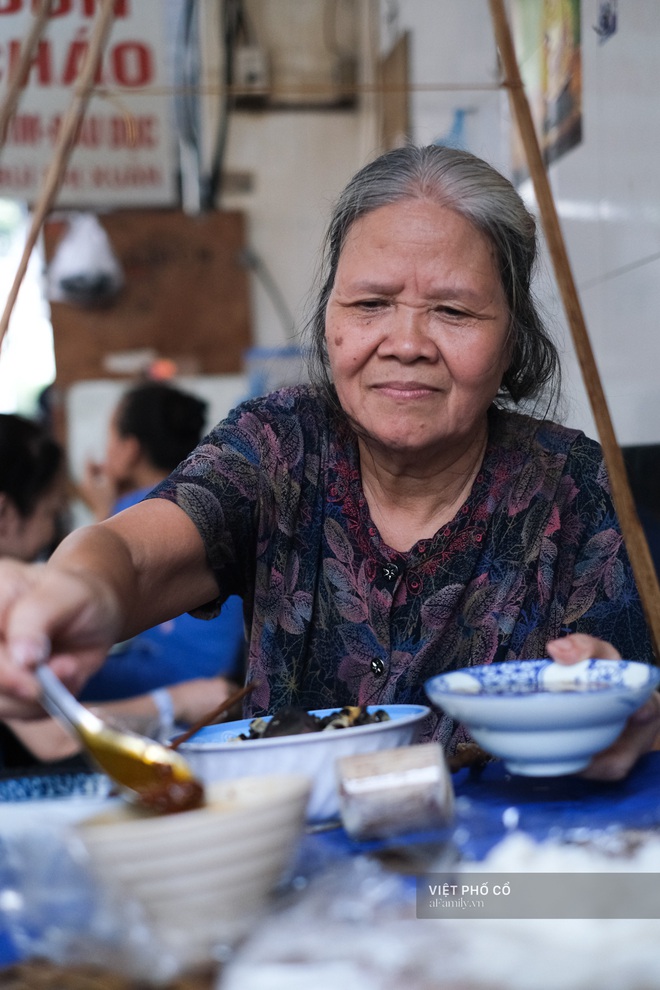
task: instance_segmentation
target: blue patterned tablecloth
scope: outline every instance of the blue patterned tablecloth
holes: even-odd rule
[[[13,942],[9,934],[3,930],[0,925],[0,967],[6,967],[20,960],[20,954]],[[0,972],[0,983],[2,977]]]
[[[500,761],[488,764],[480,774],[472,774],[465,769],[454,776],[454,788],[459,801],[459,812],[469,831],[472,818],[472,838],[466,842],[466,851],[480,859],[495,843],[503,838],[512,823],[519,829],[540,840],[582,829],[594,830],[627,829],[654,829],[660,827],[660,751],[643,757],[625,780],[616,782],[596,782],[573,776],[550,778],[533,778],[509,774]]]
[[[48,821],[49,802],[59,802],[63,799],[85,797],[103,797],[110,793],[111,787],[110,781],[104,774],[84,772],[69,772],[65,773],[27,773],[22,776],[12,777],[8,775],[0,778],[0,817],[5,804],[5,813],[10,803],[38,802],[43,811],[43,820]],[[20,953],[10,934],[5,928],[0,904],[0,967],[6,967],[20,958]],[[0,894],[2,894],[2,871],[3,863],[0,859]]]
[[[579,829],[591,833],[619,829],[660,830],[660,751],[643,757],[625,781],[606,783],[588,781],[576,776],[553,778],[529,778],[509,774],[499,760],[488,764],[480,772],[460,771],[453,778],[456,801],[456,820],[449,829],[394,837],[389,841],[359,842],[350,838],[342,828],[305,836],[300,851],[302,872],[311,875],[342,858],[392,846],[450,842],[465,859],[480,860],[514,827],[540,841],[554,837],[574,837]],[[43,779],[0,781],[0,816],[3,801],[41,798],[46,812],[49,797],[95,792],[100,784],[93,777],[85,779]],[[17,951],[0,923],[0,968],[15,960]]]
[[[20,802],[38,800],[63,799],[61,798],[107,795],[112,787],[105,774],[84,772],[66,772],[68,773],[28,774],[0,779],[0,815],[2,802]]]
[[[456,798],[456,821],[447,831],[417,833],[382,841],[360,842],[352,840],[341,828],[319,835],[319,840],[337,853],[355,854],[394,845],[447,841],[453,841],[463,858],[480,861],[514,827],[540,841],[553,837],[569,836],[579,830],[599,831],[623,829],[660,829],[660,752],[653,752],[642,758],[625,780],[609,783],[589,781],[577,776],[536,778],[511,775],[500,761],[493,761],[477,772],[464,769],[452,776]]]

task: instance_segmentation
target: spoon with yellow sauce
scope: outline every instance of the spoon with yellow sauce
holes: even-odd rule
[[[172,812],[186,810],[200,806],[204,800],[204,790],[186,760],[177,752],[149,738],[109,726],[84,706],[73,696],[49,667],[43,663],[34,671],[42,689],[42,706],[54,717],[77,736],[93,760],[118,786],[123,794],[131,800],[158,812]]]

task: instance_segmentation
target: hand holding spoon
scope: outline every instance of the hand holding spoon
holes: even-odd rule
[[[110,727],[85,707],[74,697],[46,664],[42,664],[34,671],[42,689],[42,704],[47,711],[78,737],[93,760],[118,786],[129,799],[155,811],[170,812],[185,810],[200,806],[204,799],[203,785],[196,779],[187,761],[177,752],[149,738]]]

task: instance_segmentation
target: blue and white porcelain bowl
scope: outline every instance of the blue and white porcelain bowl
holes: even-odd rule
[[[368,753],[405,746],[416,742],[423,721],[430,713],[430,708],[420,705],[383,705],[367,707],[370,713],[382,708],[389,716],[389,720],[365,725],[300,735],[286,735],[262,739],[240,740],[237,736],[248,731],[251,719],[206,726],[179,747],[198,777],[206,783],[240,777],[278,773],[298,773],[306,775],[313,783],[307,811],[308,822],[319,823],[338,818],[340,814],[335,765],[339,758],[360,753]],[[312,714],[323,717],[339,709],[314,710]]]
[[[502,759],[510,772],[532,776],[553,776],[578,772],[586,768],[593,756],[613,743],[621,732],[628,717],[647,700],[660,681],[660,670],[639,661],[592,659],[573,665],[559,665],[546,658],[475,666],[435,676],[426,682],[425,690],[433,704],[466,726],[474,740],[486,751]]]

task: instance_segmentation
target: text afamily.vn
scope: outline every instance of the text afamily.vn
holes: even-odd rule
[[[485,900],[468,899],[461,897],[457,899],[433,898],[429,898],[428,907],[432,909],[455,910],[453,909],[463,910],[472,909],[477,910],[485,908],[486,904]]]
[[[442,884],[428,884],[428,891],[431,897],[441,898],[454,897],[460,893],[461,897],[468,895],[476,897],[480,896],[485,897],[492,893],[495,896],[509,896],[511,892],[510,883],[489,885],[488,883],[474,884],[456,884],[444,883]]]

